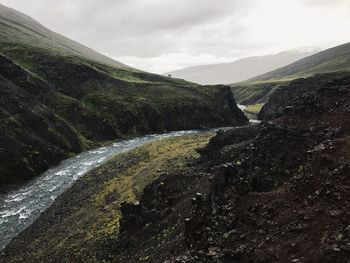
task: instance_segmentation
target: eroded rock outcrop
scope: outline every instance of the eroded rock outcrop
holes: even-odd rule
[[[298,79],[285,86],[278,88],[271,96],[268,101],[261,110],[258,116],[260,120],[271,120],[280,116],[285,112],[292,111],[294,107],[298,106],[294,104],[299,104],[303,100],[302,107],[304,107],[305,111],[304,115],[313,113],[318,114],[318,112],[323,106],[327,107],[329,105],[319,105],[319,99],[325,95],[325,91],[328,90],[338,88],[349,85],[349,77],[348,73],[330,73],[328,74],[321,74],[305,79]]]
[[[109,140],[117,136],[115,132],[107,123],[77,102],[56,92],[52,86],[29,73],[5,57],[0,56],[0,64],[1,68],[0,77],[1,94],[0,99],[0,148],[0,184],[11,183],[27,179],[38,174],[72,153],[77,153],[89,147],[84,141],[81,132],[89,139],[97,141]],[[92,126],[96,133],[92,134],[88,130]]]
[[[125,250],[120,247],[115,255],[114,262],[263,262],[332,262],[347,263],[349,258],[349,232],[350,216],[349,175],[350,159],[348,154],[350,123],[350,78],[343,76],[332,81],[329,75],[321,78],[321,84],[298,97],[294,97],[291,107],[275,116],[270,122],[264,122],[257,127],[223,131],[218,134],[205,149],[201,150],[202,162],[195,164],[181,174],[171,174],[162,177],[152,185],[153,190],[161,185],[166,191],[161,195],[146,190],[139,205],[146,208],[152,203],[152,209],[159,212],[151,221],[146,220],[143,224],[147,228],[133,228],[122,223],[121,240],[133,240],[133,246]],[[163,201],[172,196],[172,209],[168,214],[163,211],[168,208]],[[300,80],[299,84],[309,83],[309,80]],[[238,136],[246,129],[247,136]],[[143,218],[145,214],[141,211],[137,216]],[[168,195],[171,191],[177,194]]]
[[[238,108],[229,87],[224,86],[202,87],[208,90],[208,94],[196,94],[195,90],[201,87],[174,86],[170,84],[150,83],[134,84],[119,80],[91,66],[79,63],[72,59],[66,59],[54,56],[46,57],[39,52],[32,59],[36,59],[37,75],[33,74],[4,56],[0,55],[0,84],[1,88],[0,107],[0,157],[0,184],[18,183],[37,175],[63,159],[67,157],[106,142],[127,136],[150,133],[156,133],[175,130],[184,130],[206,128],[221,126],[233,126],[246,124],[248,120]],[[161,96],[153,96],[158,90],[162,92]],[[158,81],[162,80],[160,75]]]

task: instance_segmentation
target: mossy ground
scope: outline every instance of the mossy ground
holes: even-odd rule
[[[133,136],[179,130],[184,130],[241,125],[247,121],[242,113],[236,106],[229,87],[221,86],[201,86],[181,80],[129,69],[99,63],[83,57],[63,55],[55,51],[19,43],[5,43],[0,41],[0,50],[1,74],[4,78],[0,85],[7,86],[8,94],[0,100],[5,109],[0,108],[0,113],[7,117],[16,115],[23,130],[13,135],[13,144],[20,142],[22,148],[33,148],[40,153],[40,162],[30,159],[17,170],[16,159],[28,158],[28,156],[18,157],[26,151],[9,145],[5,150],[13,153],[6,162],[0,163],[5,173],[0,175],[0,183],[7,184],[21,182],[41,173],[72,153],[77,153],[108,142]],[[12,131],[15,124],[6,122],[1,125],[5,131]],[[33,124],[34,116],[38,122]],[[10,105],[10,100],[16,100]]]
[[[162,175],[171,172],[179,171],[191,165],[199,156],[195,149],[205,146],[214,134],[209,132],[170,138],[150,143],[123,154],[117,156],[100,167],[90,172],[81,179],[64,194],[27,230],[21,233],[16,241],[28,248],[15,253],[10,252],[11,256],[5,262],[19,262],[24,259],[28,262],[44,262],[48,259],[55,262],[65,258],[64,262],[75,262],[84,258],[84,262],[97,262],[96,257],[97,249],[104,240],[113,239],[118,236],[120,214],[119,207],[124,202],[134,203],[139,199],[144,187]],[[11,243],[7,249],[12,250]]]
[[[113,172],[113,166],[131,159],[136,159],[136,163],[132,163],[116,176],[104,183],[100,190],[92,199],[93,205],[93,209],[99,213],[96,214],[97,221],[92,230],[92,237],[103,235],[117,235],[120,215],[118,208],[122,202],[126,202],[133,203],[137,201],[145,186],[167,172],[181,169],[194,159],[199,157],[199,154],[194,150],[205,145],[213,134],[209,133],[201,135],[194,135],[177,138],[177,137],[154,142],[138,148],[126,154],[118,156],[113,160],[99,169],[101,174],[105,172]]]
[[[53,106],[55,111],[59,111],[65,118],[68,113],[63,111],[73,104],[78,104],[76,108],[84,109],[102,120],[112,127],[115,133],[125,136],[175,130],[199,128],[195,120],[197,116],[201,116],[201,126],[207,126],[207,121],[212,128],[219,117],[213,115],[218,110],[217,99],[218,94],[222,91],[222,87],[206,86],[200,86],[183,80],[152,74],[129,68],[123,68],[99,63],[83,57],[66,55],[42,48],[25,44],[0,42],[0,52],[27,71],[34,77],[42,80],[49,85],[59,94],[59,98],[50,105],[51,101],[46,102],[49,109]],[[94,137],[86,138],[95,142],[100,140]],[[74,128],[84,136],[84,131],[80,131],[80,128]],[[186,114],[187,110],[194,114]]]
[[[245,112],[251,114],[258,114],[263,106],[265,104],[260,104],[260,103],[258,104],[248,105],[246,109],[244,109]]]

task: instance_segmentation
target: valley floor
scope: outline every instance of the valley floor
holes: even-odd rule
[[[104,262],[129,263],[141,262],[160,263],[291,263],[350,263],[350,78],[346,75],[325,75],[295,82],[264,106],[261,116],[265,121],[258,125],[221,130],[212,138],[210,133],[157,142],[118,157],[111,162],[87,175],[71,189],[31,227],[12,242],[5,250],[0,258],[4,262]],[[292,96],[292,101],[283,99]]]
[[[82,178],[59,198],[35,223],[13,240],[0,257],[0,262],[99,262],[99,257],[104,257],[103,250],[104,244],[116,239],[118,234],[120,214],[119,207],[123,202],[134,203],[139,199],[144,187],[162,175],[182,169],[192,162],[198,159],[199,155],[194,149],[203,147],[213,135],[210,131],[199,134],[169,138],[154,142],[117,156],[112,160],[89,173]]]

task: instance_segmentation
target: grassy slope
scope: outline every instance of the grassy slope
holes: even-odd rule
[[[202,86],[184,81],[139,71],[107,58],[75,42],[54,33],[27,16],[0,5],[0,59],[2,63],[0,75],[5,76],[5,82],[0,84],[5,86],[12,82],[16,82],[2,98],[0,108],[1,120],[15,115],[21,128],[10,134],[11,128],[7,122],[3,122],[2,128],[6,136],[0,139],[6,142],[10,136],[12,141],[2,150],[8,152],[13,148],[13,160],[6,160],[3,167],[0,161],[0,182],[12,183],[16,179],[28,178],[44,170],[71,153],[75,153],[91,147],[117,139],[142,134],[178,130],[237,125],[247,122],[244,116],[238,109],[229,88],[221,86]],[[33,157],[33,147],[47,144],[51,154],[44,154],[45,146],[35,150],[39,155],[40,162]],[[40,83],[40,91],[36,94],[25,88],[33,82]],[[23,95],[15,97],[16,101],[10,105],[5,104],[16,94],[15,90],[20,90]],[[18,163],[22,163],[19,171],[11,172]],[[35,125],[30,116],[33,112],[38,121]],[[16,73],[6,71],[17,67]],[[18,111],[16,105],[26,106]],[[74,148],[69,141],[74,142]],[[30,138],[25,139],[26,133]]]
[[[235,84],[231,86],[232,91],[238,103],[244,105],[250,105],[259,103],[260,104],[266,103],[271,95],[274,91],[277,88],[288,83],[289,82],[280,81],[282,82],[273,82],[251,83],[245,83]]]
[[[179,80],[137,71],[132,69],[119,68],[78,57],[63,57],[46,50],[23,45],[10,45],[2,44],[0,50],[8,57],[14,60],[21,66],[52,85],[61,93],[75,99],[106,120],[121,134],[141,133],[186,128],[186,116],[183,116],[183,128],[180,122],[167,125],[163,124],[171,114],[176,113],[181,114],[181,110],[186,111],[191,108],[203,112],[211,109],[219,89],[212,87],[205,87]],[[180,116],[173,116],[175,121]]]
[[[331,48],[308,57],[300,60],[287,66],[251,79],[250,82],[273,81],[289,80],[303,77],[307,77],[319,73],[326,73],[342,71],[350,71],[350,42],[342,45]]]
[[[32,227],[22,233],[15,243],[20,242],[20,246],[27,247],[18,253],[11,253],[11,245],[9,246],[10,258],[5,258],[6,262],[17,262],[25,258],[27,262],[39,262],[47,260],[60,260],[64,256],[68,262],[75,262],[79,259],[83,259],[89,262],[95,262],[96,250],[96,245],[106,239],[117,237],[120,214],[118,207],[124,202],[136,202],[145,186],[168,171],[174,172],[187,166],[199,157],[195,149],[205,146],[214,133],[208,133],[177,137],[154,142],[117,156],[112,160],[90,172],[85,176],[54,203]]]
[[[275,89],[286,84],[290,83],[291,80],[304,77],[308,77],[320,73],[328,73],[344,71],[350,71],[350,42],[318,53],[276,70],[253,78],[243,83],[233,85],[233,92],[238,102],[244,104],[266,103],[268,99]]]
[[[223,106],[220,113],[217,109],[226,103],[218,102],[218,93],[223,91],[223,87],[204,87],[177,79],[169,78],[136,70],[104,56],[78,43],[57,34],[46,28],[31,18],[19,12],[0,5],[0,52],[36,77],[46,82],[68,98],[69,97],[80,103],[79,108],[86,108],[112,126],[120,136],[125,135],[164,131],[178,129],[187,129],[232,124],[235,117],[242,118],[239,113],[228,121],[230,113],[235,110],[235,105],[228,107]],[[54,102],[56,110],[60,109],[57,97]],[[63,112],[62,114],[68,116],[73,114]],[[74,120],[69,121],[74,125]],[[74,127],[79,131],[80,127]],[[89,138],[94,140],[93,135]]]
[[[251,114],[257,113],[261,110],[262,106],[262,104],[254,104],[256,105],[251,105],[245,109],[246,112],[253,113]]]
[[[0,4],[0,28],[1,42],[5,42],[11,44],[16,43],[34,46],[36,47],[45,49],[58,54],[70,56],[78,56],[97,61],[101,63],[113,65],[119,67],[128,67],[121,63],[103,55],[87,47],[67,38],[48,29],[30,17],[24,14],[10,8],[8,8]]]
[[[241,124],[245,122],[243,114],[237,109],[229,89],[225,87],[204,87],[182,81],[136,71],[114,67],[77,57],[66,57],[56,56],[46,50],[19,45],[2,45],[2,51],[15,60],[17,64],[0,55],[1,69],[0,76],[4,76],[4,80],[0,80],[1,91],[0,107],[1,129],[4,134],[0,136],[1,146],[0,183],[10,183],[29,178],[36,175],[69,155],[115,139],[133,135],[166,131]]]

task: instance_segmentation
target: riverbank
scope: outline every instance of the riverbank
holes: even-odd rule
[[[109,244],[110,252],[103,255],[112,262],[134,263],[139,262],[162,263],[223,263],[228,262],[251,263],[284,263],[297,262],[348,263],[350,254],[350,179],[349,175],[350,165],[349,147],[350,143],[350,79],[346,77],[337,79],[330,75],[299,81],[299,86],[294,85],[284,91],[294,93],[306,88],[308,92],[303,92],[298,96],[294,96],[287,108],[283,104],[284,100],[275,100],[268,107],[270,113],[277,109],[276,114],[265,115],[269,122],[262,122],[259,126],[223,131],[213,138],[208,146],[201,150],[203,163],[194,166],[189,170],[163,176],[146,188],[139,205],[125,205],[122,209],[122,220],[118,242]],[[290,94],[281,94],[282,99]]]
[[[179,160],[175,158],[174,164],[185,164],[167,169],[163,174],[160,166],[152,166],[158,173],[151,177],[138,202],[133,198],[141,193],[134,187],[137,180],[116,181],[114,171],[126,171],[135,164],[139,166],[147,155],[153,161],[171,152],[179,153],[184,145],[178,144],[159,152],[158,158],[149,154],[141,155],[142,161],[127,156],[120,162],[114,163],[110,169],[96,170],[101,172],[81,181],[64,196],[66,202],[59,201],[31,227],[12,242],[0,258],[5,262],[100,262],[133,263],[137,262],[168,263],[257,262],[262,263],[279,262],[304,262],[347,263],[349,258],[350,241],[350,183],[349,179],[350,163],[349,147],[350,143],[350,82],[349,78],[334,79],[331,75],[302,81],[311,81],[315,84],[300,96],[296,96],[288,107],[283,107],[283,101],[277,100],[267,107],[271,109],[285,109],[271,120],[257,125],[223,130],[210,140],[209,145],[197,151],[202,155]],[[148,169],[130,169],[130,178],[148,178]],[[116,201],[121,196],[128,197],[130,202],[122,205],[120,211]],[[120,194],[115,188],[125,185]],[[119,218],[121,210],[121,219],[119,223],[114,219]],[[164,162],[169,163],[169,155]]]
[[[100,247],[107,240],[117,237],[120,213],[118,208],[122,202],[136,202],[145,186],[160,176],[172,172],[180,170],[197,160],[199,156],[195,149],[203,147],[213,135],[210,131],[198,134],[170,138],[154,142],[117,156],[110,161],[88,173],[57,199],[53,205],[43,213],[37,221],[13,240],[5,250],[1,258],[7,262],[42,262],[59,262],[60,259],[65,258],[71,262],[96,262],[96,247]]]
[[[128,140],[115,142],[105,146],[89,151],[84,152],[74,157],[68,159],[62,162],[58,165],[50,169],[21,187],[5,195],[0,197],[0,237],[0,248],[2,248],[14,237],[26,228],[31,225],[34,220],[53,203],[55,199],[59,196],[77,180],[86,173],[92,169],[98,167],[102,164],[116,155],[153,141],[166,138],[182,136],[182,135],[199,133],[199,131],[179,131],[170,133],[149,135]]]
[[[140,72],[140,78],[129,80],[122,80],[115,76],[121,70],[93,63],[84,59],[62,57],[27,47],[16,47],[11,45],[6,56],[0,55],[0,88],[3,92],[0,98],[0,185],[9,185],[25,183],[62,161],[72,156],[99,146],[107,142],[123,139],[129,136],[141,136],[146,134],[161,133],[172,131],[201,129],[214,127],[244,125],[249,121],[237,107],[230,88],[226,86],[201,86],[183,81]],[[14,62],[8,57],[17,57]],[[31,65],[25,69],[23,65]]]

